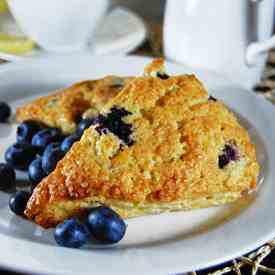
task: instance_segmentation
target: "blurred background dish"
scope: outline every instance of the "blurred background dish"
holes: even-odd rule
[[[142,18],[130,10],[119,6],[114,6],[108,14],[102,19],[100,24],[96,30],[93,38],[88,42],[89,46],[84,50],[92,54],[96,55],[117,54],[126,54],[136,49],[146,38],[146,27]],[[26,36],[15,21],[10,12],[4,10],[0,17],[0,58],[9,61],[16,61],[26,57],[35,57],[52,54],[42,49]],[[61,51],[59,54],[63,54]]]
[[[94,34],[96,29],[103,20],[109,6],[111,0],[96,0],[92,1],[88,0],[70,0],[69,5],[66,0],[61,0],[57,1],[53,0],[42,1],[30,0],[21,1],[15,0],[9,0],[7,2],[9,9],[15,20],[27,37],[35,41],[38,46],[49,52],[59,54],[83,51],[86,49],[90,40],[94,40]]]

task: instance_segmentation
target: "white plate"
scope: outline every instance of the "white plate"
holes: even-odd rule
[[[192,211],[144,217],[128,220],[127,234],[121,243],[112,248],[96,248],[90,245],[83,249],[77,250],[62,248],[54,244],[51,230],[43,230],[30,222],[15,216],[8,210],[8,195],[0,192],[0,241],[2,253],[0,253],[0,265],[12,269],[43,274],[50,274],[85,275],[88,270],[90,274],[147,274],[151,272],[155,274],[170,274],[199,269],[225,261],[245,253],[259,246],[275,236],[275,205],[274,201],[275,187],[274,183],[275,173],[275,153],[275,126],[274,122],[275,108],[263,99],[221,77],[206,71],[197,71],[174,64],[168,63],[168,74],[195,72],[208,88],[212,95],[224,100],[239,116],[242,124],[249,130],[252,140],[257,146],[257,153],[261,166],[261,178],[265,178],[264,182],[256,196],[237,204]],[[102,77],[107,74],[130,75],[141,74],[144,66],[150,59],[135,57],[93,57],[85,55],[79,56],[42,58],[31,59],[26,62],[20,62],[0,66],[0,99],[9,102],[14,108],[30,99],[55,89],[67,86],[79,80]],[[2,125],[0,127],[0,155],[2,159],[5,149],[14,141],[16,125]],[[25,175],[17,174],[20,178]]]
[[[112,54],[121,55],[126,54],[136,49],[146,38],[146,28],[142,18],[129,9],[118,7],[107,14],[98,28],[92,41],[86,52],[92,55],[101,55]],[[15,22],[9,12],[0,16],[0,32],[8,33],[21,36],[25,36],[24,35]],[[0,58],[9,61],[16,61],[31,57],[40,57],[52,54],[37,47],[29,53],[23,56],[19,56],[14,54],[7,54],[0,51]]]

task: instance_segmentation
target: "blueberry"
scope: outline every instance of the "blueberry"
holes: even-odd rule
[[[4,102],[0,102],[0,122],[5,122],[7,121],[11,114],[11,110],[10,106],[6,103]]]
[[[225,154],[223,154],[219,156],[218,159],[218,164],[220,169],[222,169],[227,165],[229,164],[230,160]]]
[[[69,151],[72,146],[74,142],[78,141],[81,138],[77,135],[73,135],[69,136],[63,140],[63,141],[60,148],[61,148],[62,151],[67,152]]]
[[[157,72],[157,77],[163,80],[165,80],[169,78],[169,77],[170,76],[165,73],[163,73]]]
[[[118,214],[111,209],[105,206],[100,206],[95,208],[94,208],[89,212],[87,224],[92,236],[97,240],[104,244],[111,244],[119,242],[125,234],[126,230],[126,224]]]
[[[216,102],[217,100],[215,97],[211,96],[209,96],[208,100],[211,101],[212,101]]]
[[[239,160],[240,157],[238,149],[235,147],[237,146],[233,144],[236,142],[231,141],[230,143],[225,145],[224,147],[221,155],[219,155],[218,160],[218,164],[221,169],[225,167],[227,165],[232,161],[235,161]]]
[[[57,244],[61,246],[72,248],[79,248],[87,243],[89,236],[89,231],[85,225],[81,223],[76,219],[75,218],[71,218],[66,220],[62,223],[58,225],[57,226],[54,233],[54,237]]]
[[[85,118],[87,119],[83,119],[78,125],[78,128],[76,133],[77,133],[78,136],[81,136],[85,130],[91,126],[91,125],[95,124],[95,119],[93,118]]]
[[[113,107],[109,113],[105,116],[101,115],[98,116],[96,120],[95,120],[98,125],[96,129],[99,134],[105,134],[109,132],[113,133],[115,135],[121,140],[123,141],[123,143],[129,146],[133,144],[134,143],[132,139],[131,140],[132,129],[132,125],[124,122],[122,119],[123,117],[132,114],[123,108],[121,108]]]
[[[51,152],[51,151],[56,149],[60,149],[61,143],[59,142],[54,142],[49,144],[48,144],[45,149],[43,155],[45,155]]]
[[[28,201],[30,197],[30,195],[28,192],[24,191],[17,191],[10,197],[9,202],[9,206],[12,212],[13,212],[17,215],[23,215]]]
[[[18,126],[17,131],[17,142],[26,143],[31,143],[32,139],[32,138],[37,132],[41,130],[42,126],[41,124],[34,121],[25,121]]]
[[[0,190],[4,190],[8,189],[14,185],[16,177],[14,169],[8,164],[2,163],[0,163]]]
[[[32,139],[32,145],[35,146],[44,148],[49,144],[55,142],[60,141],[64,138],[63,137],[59,129],[53,128],[47,128],[49,129],[45,129],[41,130],[34,135]]]
[[[56,149],[52,150],[46,154],[44,152],[42,159],[42,168],[47,175],[51,173],[55,168],[59,160],[61,160],[64,156],[64,152],[59,149]]]
[[[43,158],[39,157],[33,161],[32,162],[29,166],[28,171],[28,175],[31,182],[37,184],[35,183],[39,183],[46,175],[43,169],[42,168],[42,159]]]
[[[239,153],[236,147],[232,145],[225,145],[224,152],[229,158],[232,162],[233,161],[239,160]]]
[[[13,168],[21,170],[27,170],[30,164],[35,158],[37,153],[37,149],[34,147],[28,144],[20,143],[15,143],[14,145],[10,146],[7,150],[5,154],[5,158],[6,162],[12,166]]]

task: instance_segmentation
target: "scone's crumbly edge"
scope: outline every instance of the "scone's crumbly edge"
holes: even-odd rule
[[[95,125],[85,131],[80,141],[75,143],[63,160],[59,162],[56,169],[36,187],[25,212],[28,217],[44,227],[53,226],[66,218],[94,205],[105,203],[112,207],[125,218],[147,214],[168,211],[198,208],[230,202],[240,198],[243,194],[255,189],[259,170],[254,146],[250,141],[246,130],[241,127],[233,114],[219,101],[210,100],[207,91],[199,80],[193,75],[185,75],[175,76],[165,79],[149,76],[156,70],[152,63],[145,76],[136,78],[127,84],[101,111],[106,118],[114,107],[130,113],[121,119],[127,124],[132,125],[131,137],[133,144],[127,145],[111,131],[100,132],[96,129],[101,125]]]

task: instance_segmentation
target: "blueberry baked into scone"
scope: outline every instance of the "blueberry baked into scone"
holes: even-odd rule
[[[33,101],[28,104],[17,109],[16,114],[17,121],[21,122],[29,120],[39,121],[50,127],[55,127],[61,129],[64,134],[68,134],[72,133],[76,130],[77,124],[81,118],[87,118],[96,115],[102,107],[110,98],[114,97],[131,78],[124,78],[116,76],[108,76],[98,80],[84,81],[50,95],[39,98]]]
[[[164,212],[201,208],[233,202],[256,188],[259,166],[256,159],[255,148],[250,141],[247,131],[239,124],[233,113],[228,110],[222,102],[209,96],[203,84],[193,75],[168,76],[163,70],[163,61],[158,59],[145,67],[145,76],[133,78],[113,97],[107,103],[93,119],[93,125],[85,131],[79,142],[74,143],[70,150],[58,164],[55,170],[36,187],[27,205],[25,212],[26,216],[45,228],[53,226],[71,216],[83,213],[86,209],[103,204],[112,208],[125,218]]]

